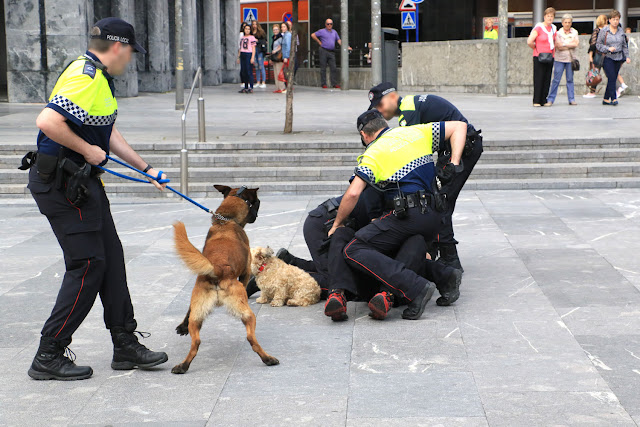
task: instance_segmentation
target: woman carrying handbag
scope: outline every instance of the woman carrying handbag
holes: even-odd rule
[[[555,41],[554,76],[545,106],[550,106],[554,103],[563,74],[567,75],[566,76],[567,93],[569,105],[577,105],[574,93],[574,75],[575,67],[579,68],[579,62],[574,58],[574,53],[579,44],[578,32],[572,26],[572,16],[569,14],[565,14],[562,19],[562,27],[556,34]]]
[[[555,15],[555,9],[550,7],[545,10],[543,22],[536,24],[528,38],[527,43],[533,50],[533,107],[539,107],[546,103],[551,81],[551,77],[553,69],[555,47],[554,42],[556,28],[553,22]]]

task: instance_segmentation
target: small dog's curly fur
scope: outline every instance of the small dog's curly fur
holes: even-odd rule
[[[290,265],[275,257],[273,249],[269,248],[256,247],[251,249],[252,258],[251,267],[252,273],[255,277],[257,286],[261,289],[261,296],[255,301],[261,304],[268,303],[275,307],[286,305],[293,306],[307,306],[317,303],[320,298],[321,290],[318,284],[309,274],[297,267]],[[259,270],[263,266],[262,271]]]

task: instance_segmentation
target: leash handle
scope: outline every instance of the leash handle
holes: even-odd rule
[[[106,158],[137,172],[148,178],[156,181],[161,184],[170,182],[170,179],[161,179],[163,171],[159,171],[158,175],[155,177],[128,164],[124,162],[110,156],[106,154]],[[102,167],[98,166],[101,169],[114,174],[115,176],[123,177],[123,175],[108,170]],[[143,180],[139,180],[139,182],[144,182]]]
[[[157,177],[154,177],[126,163],[107,155],[106,158],[135,171],[161,184],[170,182],[170,179],[160,179],[164,171],[159,171]],[[167,184],[166,188],[201,209],[210,214],[214,214],[214,211],[204,206],[168,185]],[[97,166],[99,169],[119,177],[133,181],[144,183],[150,183],[149,181],[121,174],[117,172],[108,169],[101,166]]]

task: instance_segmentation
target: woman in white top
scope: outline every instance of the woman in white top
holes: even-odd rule
[[[563,75],[566,74],[566,80],[568,100],[570,105],[577,105],[575,100],[572,61],[575,57],[575,51],[579,44],[578,32],[572,26],[572,16],[566,13],[562,18],[562,28],[556,33],[555,40],[554,75],[545,107],[553,105],[557,95],[559,85]]]

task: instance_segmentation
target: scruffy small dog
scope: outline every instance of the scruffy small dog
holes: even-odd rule
[[[307,306],[317,303],[320,298],[321,290],[318,284],[309,274],[297,267],[290,265],[275,257],[273,249],[269,248],[256,247],[251,249],[252,259],[251,270],[261,291],[261,296],[255,301],[262,304],[271,302],[271,306],[277,307],[285,305],[294,306]]]

